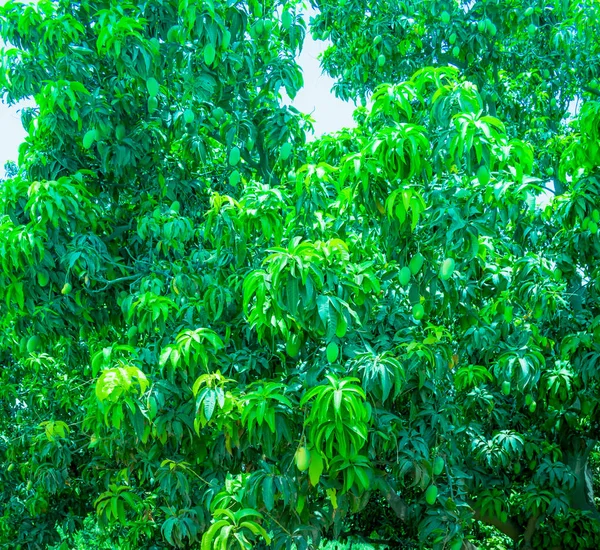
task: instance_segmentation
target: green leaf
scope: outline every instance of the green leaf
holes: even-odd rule
[[[274,480],[271,476],[266,476],[263,480],[262,487],[263,501],[267,510],[272,511],[274,507],[274,493],[275,489]]]
[[[210,421],[214,412],[216,404],[216,395],[214,391],[208,391],[205,396],[203,403],[203,409],[204,415],[207,421]]]
[[[228,520],[218,520],[209,527],[204,533],[202,537],[201,550],[213,550],[213,545],[216,538],[218,532],[223,528],[229,525]]]
[[[309,467],[309,478],[312,485],[315,486],[319,483],[319,481],[324,469],[324,461],[322,455],[316,450],[311,450],[311,461]]]
[[[282,27],[284,30],[288,30],[291,26],[292,22],[292,15],[289,10],[284,10],[282,14],[282,20],[281,18],[282,23]]]

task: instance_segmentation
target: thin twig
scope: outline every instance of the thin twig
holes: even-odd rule
[[[123,277],[111,280],[107,282],[105,286],[98,289],[86,289],[88,293],[97,293],[101,292],[105,290],[111,286],[120,282],[138,279],[142,278],[143,274],[139,273],[137,274]]]

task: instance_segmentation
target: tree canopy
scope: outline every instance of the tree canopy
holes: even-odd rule
[[[524,548],[593,549],[600,547],[600,518],[594,500],[600,393],[600,235],[600,102],[593,100],[599,35],[594,29],[597,3],[472,2],[468,3],[316,2],[312,33],[333,39],[322,60],[343,97],[369,98],[355,113],[356,127],[307,142],[311,118],[281,103],[281,90],[293,97],[303,84],[295,59],[307,31],[302,2],[40,0],[35,6],[9,1],[0,10],[0,35],[7,44],[1,57],[0,87],[8,103],[33,95],[38,107],[22,112],[28,136],[19,153],[18,170],[0,185],[0,544],[12,548],[68,548],[91,519],[117,548],[307,548],[325,538],[374,538],[424,548],[474,549],[485,542],[481,526]]]

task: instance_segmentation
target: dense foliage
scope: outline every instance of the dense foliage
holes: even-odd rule
[[[535,145],[540,174],[552,175],[557,168],[564,145],[562,120],[582,97],[599,96],[600,58],[600,5],[595,0],[573,1],[518,0],[436,1],[407,0],[402,2],[391,0],[314,0],[319,10],[311,29],[315,36],[332,41],[322,59],[324,69],[337,80],[333,91],[342,98],[365,98],[382,82],[396,82],[410,78],[415,71],[425,66],[444,66],[448,64],[458,67],[465,78],[477,85],[486,111],[506,123],[508,136],[524,139]],[[553,183],[560,188],[561,182],[557,177]]]
[[[386,64],[385,83],[362,79],[343,85],[359,95],[372,91],[370,107],[356,110],[357,127],[306,144],[309,118],[280,103],[280,89],[293,96],[303,83],[295,59],[305,34],[301,3],[292,2],[43,0],[30,7],[10,0],[0,11],[0,34],[9,45],[1,57],[0,85],[9,103],[33,95],[38,107],[22,113],[28,136],[20,150],[18,171],[0,185],[0,545],[7,548],[72,548],[95,529],[119,549],[305,547],[325,537],[372,536],[397,546],[472,549],[490,529],[524,547],[578,549],[600,547],[600,518],[594,502],[594,456],[600,411],[600,234],[600,102],[586,100],[572,128],[565,121],[567,101],[579,95],[574,81],[557,79],[555,94],[563,102],[551,118],[556,146],[547,165],[546,137],[534,140],[516,111],[496,109],[469,67],[438,65],[423,53],[405,69]],[[518,67],[500,72],[528,118],[537,80],[518,78]],[[495,35],[503,48],[536,52],[539,45],[502,25]],[[334,27],[334,49],[341,56],[341,34],[351,52],[358,30]],[[324,10],[315,20],[315,33],[334,3],[314,2]],[[383,1],[376,4],[384,19],[397,13]],[[364,3],[338,2],[350,15]],[[489,59],[480,57],[469,66],[489,70]],[[419,24],[430,33],[435,27],[427,15]],[[578,3],[590,18],[595,7]],[[497,4],[474,2],[473,10]],[[554,178],[540,177],[555,165]]]

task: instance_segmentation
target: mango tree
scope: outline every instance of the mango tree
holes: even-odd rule
[[[417,70],[425,66],[445,66],[450,64],[458,68],[463,76],[478,86],[486,112],[503,120],[509,133],[534,144],[536,159],[534,173],[539,177],[556,174],[562,148],[563,119],[571,113],[582,97],[593,98],[600,96],[599,73],[600,8],[595,0],[550,2],[531,0],[419,1],[311,0],[317,11],[311,25],[313,36],[329,41],[321,60],[324,70],[335,79],[334,92],[341,98],[365,101],[378,85],[385,82],[397,83],[407,79]],[[553,184],[560,186],[560,179],[556,177]]]
[[[599,148],[600,104],[588,101],[565,144],[559,172],[564,191],[553,197],[534,174],[538,152],[486,110],[480,90],[452,67],[422,68],[403,83],[375,87],[370,108],[356,111],[357,127],[305,144],[306,117],[280,104],[276,90],[302,84],[292,57],[305,31],[295,4],[148,1],[131,4],[89,1],[39,2],[34,8],[8,1],[0,15],[2,35],[13,47],[3,53],[2,89],[10,101],[34,94],[39,108],[23,113],[29,136],[20,151],[19,172],[0,186],[2,412],[0,416],[1,496],[0,541],[18,548],[71,547],[86,518],[92,517],[118,548],[307,548],[323,538],[367,537],[434,548],[475,548],[484,523],[526,548],[598,548],[600,537],[590,460],[598,432],[600,325],[598,297]]]
[[[103,525],[134,513],[135,526],[122,541],[137,549],[139,537],[160,537],[175,545],[200,537],[209,516],[198,501],[191,507],[190,495],[168,502],[126,489],[129,464],[146,464],[139,482],[155,484],[163,459],[175,457],[193,426],[194,408],[186,395],[197,376],[180,386],[179,374],[166,372],[151,401],[133,394],[152,380],[146,361],[157,369],[165,348],[190,327],[206,329],[189,337],[182,360],[199,369],[196,346],[204,340],[209,349],[230,337],[205,316],[226,325],[235,308],[234,288],[225,283],[233,270],[227,255],[215,257],[203,237],[205,214],[219,195],[237,194],[251,175],[266,185],[275,177],[274,166],[285,163],[284,150],[301,148],[311,120],[278,101],[282,88],[292,98],[303,82],[295,57],[304,39],[305,27],[296,2],[159,1],[135,2],[41,0],[33,3],[3,2],[0,11],[0,33],[4,44],[1,58],[0,89],[8,104],[33,96],[37,105],[20,113],[28,136],[19,153],[20,173],[0,186],[1,390],[2,474],[1,541],[9,546],[46,547],[59,539],[58,527],[69,538],[95,508]],[[134,460],[126,446],[138,445],[125,423],[149,446]],[[257,195],[247,214],[260,226],[263,195]],[[96,378],[109,384],[103,390],[93,391]],[[195,455],[196,443],[184,445],[184,454]],[[161,419],[150,432],[150,418]],[[163,454],[163,443],[174,451]]]

